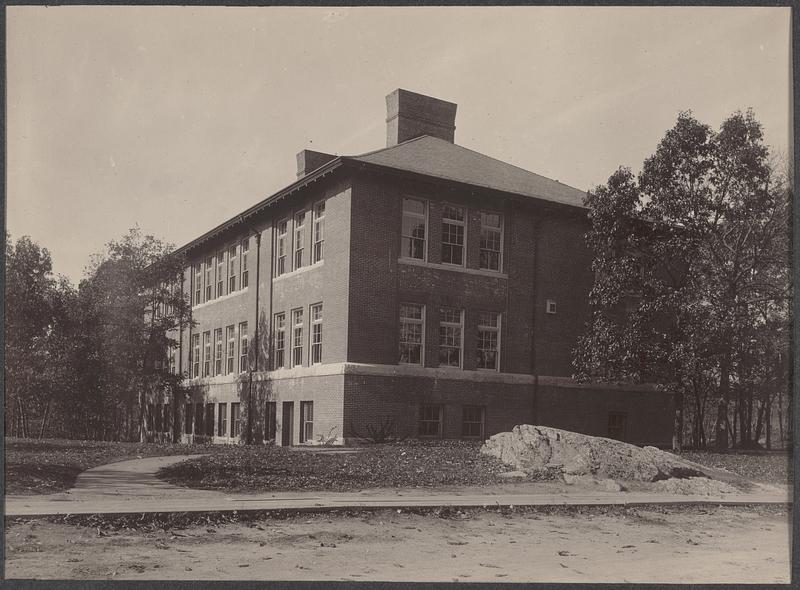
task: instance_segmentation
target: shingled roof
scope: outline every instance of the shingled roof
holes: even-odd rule
[[[438,138],[425,135],[394,146],[374,151],[358,156],[350,156],[345,159],[467,184],[584,208],[583,201],[586,193],[567,185]]]

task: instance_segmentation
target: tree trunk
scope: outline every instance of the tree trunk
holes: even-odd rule
[[[51,398],[48,398],[45,407],[43,415],[41,422],[38,438],[41,439],[43,438],[45,430],[50,408],[51,404]]]
[[[723,451],[728,449],[729,442],[728,441],[728,406],[730,390],[730,361],[729,354],[725,353],[720,369],[720,387],[719,391],[720,397],[718,404],[715,431],[715,446],[718,451]]]
[[[767,450],[771,450],[771,428],[772,400],[768,399],[766,404],[765,419],[766,438],[765,443]]]
[[[683,399],[684,401],[683,389],[679,388],[674,395],[675,410],[674,419],[673,431],[672,450],[679,453],[682,451],[683,436],[684,416]]]
[[[783,420],[782,402],[783,396],[780,392],[777,397],[778,405],[778,409],[779,431],[781,448],[783,448],[785,439],[784,435]]]

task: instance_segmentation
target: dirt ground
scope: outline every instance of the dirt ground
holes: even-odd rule
[[[566,509],[502,513],[493,511],[457,512],[448,518],[389,510],[352,516],[322,514],[263,519],[256,522],[199,526],[153,532],[126,530],[115,532],[90,527],[34,521],[11,524],[6,529],[5,578],[120,579],[333,580],[512,582],[789,583],[790,568],[790,514],[783,508],[727,507],[666,507],[662,508]]]

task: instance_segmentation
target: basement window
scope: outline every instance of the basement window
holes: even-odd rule
[[[556,314],[556,301],[554,300],[548,299],[546,302],[546,312],[549,314]]]
[[[485,406],[464,406],[463,409],[462,436],[466,438],[483,438],[485,429]]]
[[[443,410],[441,405],[424,404],[420,406],[419,415],[419,437],[442,437],[442,420]]]

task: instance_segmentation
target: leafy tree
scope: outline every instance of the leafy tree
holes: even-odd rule
[[[651,381],[676,394],[675,447],[681,446],[685,395],[692,392],[696,409],[700,395],[711,395],[716,404],[715,439],[719,448],[727,448],[731,426],[729,411],[733,389],[748,398],[757,388],[746,389],[749,377],[786,388],[785,373],[776,368],[774,350],[782,349],[787,331],[766,328],[773,324],[787,325],[789,293],[788,268],[788,185],[770,163],[760,127],[752,112],[735,112],[716,132],[684,111],[659,144],[655,154],[646,160],[637,179],[629,169],[621,168],[587,197],[592,224],[586,240],[594,252],[595,284],[591,294],[592,316],[574,354],[578,378],[634,382]],[[754,349],[753,340],[761,343],[758,354]]]

